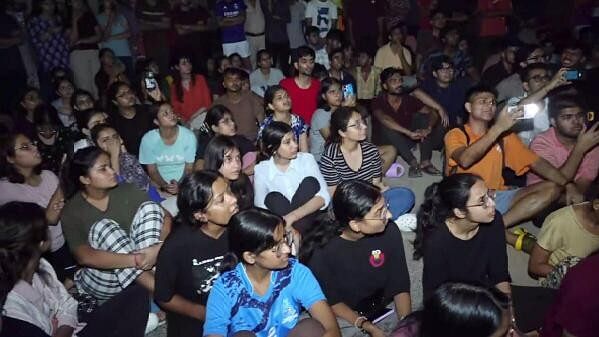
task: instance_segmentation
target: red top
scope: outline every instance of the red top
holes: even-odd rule
[[[210,90],[205,79],[202,75],[197,74],[195,77],[195,84],[188,90],[183,89],[183,98],[182,102],[179,100],[176,92],[174,83],[170,86],[171,100],[171,104],[174,110],[181,118],[184,122],[188,122],[192,115],[201,108],[205,108],[208,109],[212,104],[212,99]]]
[[[280,85],[287,91],[291,99],[293,113],[299,115],[308,125],[311,121],[312,116],[317,108],[318,95],[320,90],[320,82],[316,79],[312,79],[309,89],[303,89],[298,86],[293,77],[289,77],[280,81]]]
[[[498,36],[504,36],[507,32],[506,16],[495,16],[499,13],[510,13],[512,10],[512,4],[511,0],[478,0],[478,6],[477,10],[481,16],[481,20],[479,36],[481,37]]]

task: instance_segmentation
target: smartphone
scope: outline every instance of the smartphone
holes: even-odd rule
[[[587,118],[586,120],[588,129],[589,128],[593,126],[593,125],[599,121],[599,118],[597,118],[597,113],[594,111],[588,111],[587,114]]]
[[[531,119],[535,117],[536,115],[540,110],[539,106],[536,104],[532,103],[530,104],[526,104],[523,106],[524,112],[523,116],[517,119]],[[519,107],[517,106],[509,106],[508,108],[508,112],[510,113],[517,109]]]
[[[144,84],[147,90],[150,91],[155,90],[158,86],[158,84],[154,76],[153,72],[147,72],[146,76],[144,76]]]
[[[582,73],[578,70],[567,70],[565,73],[565,79],[569,81],[578,80],[580,80],[582,77]]]
[[[343,97],[344,99],[348,99],[351,96],[355,96],[355,91],[353,86],[354,85],[350,83],[348,84],[343,85],[342,91],[343,93]]]

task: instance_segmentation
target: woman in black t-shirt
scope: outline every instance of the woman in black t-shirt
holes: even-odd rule
[[[217,172],[208,170],[194,173],[184,178],[181,183],[177,201],[179,212],[175,220],[172,231],[164,243],[157,258],[154,298],[167,313],[167,337],[185,336],[202,336],[208,295],[214,281],[218,277],[220,265],[229,248],[228,241],[227,225],[231,217],[238,212],[237,200],[230,190],[228,181]]]
[[[106,103],[109,107],[111,122],[120,135],[127,150],[134,155],[138,157],[141,140],[145,133],[155,127],[151,114],[144,110],[143,106],[138,104],[139,101],[130,85],[124,82],[115,82],[108,87],[107,96],[107,101]]]
[[[416,238],[414,242],[414,258],[424,258],[423,288],[425,299],[440,285],[447,282],[463,282],[488,286],[495,286],[504,293],[510,293],[509,277],[508,272],[504,228],[502,216],[495,210],[494,191],[488,189],[482,179],[476,175],[463,173],[452,175],[428,187],[425,193],[425,200],[418,211]]]
[[[369,321],[380,316],[380,312],[393,300],[397,315],[400,319],[411,312],[410,282],[404,253],[401,233],[396,225],[387,226],[391,215],[379,188],[364,180],[343,181],[337,188],[333,198],[333,208],[335,219],[316,228],[306,236],[300,251],[300,260],[308,265],[318,280],[336,316],[345,321],[345,325],[365,330],[372,336],[384,336],[384,331]]]

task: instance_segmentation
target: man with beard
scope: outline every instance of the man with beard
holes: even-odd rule
[[[502,214],[506,228],[514,226],[539,214],[561,195],[563,190],[568,204],[582,201],[582,196],[575,184],[547,161],[528,149],[517,136],[510,130],[523,114],[522,108],[508,110],[507,105],[497,115],[496,96],[491,87],[477,86],[471,89],[466,96],[465,108],[469,116],[467,123],[463,127],[451,129],[445,136],[446,161],[447,165],[446,172],[450,174],[467,172],[479,175],[485,182],[488,188],[497,192],[492,194],[497,210]],[[548,180],[521,188],[511,188],[505,185],[502,172],[505,167],[512,169],[519,176],[530,170]],[[517,249],[531,252],[534,241],[523,232],[518,236],[511,232],[506,231],[506,241]]]
[[[431,164],[432,150],[441,148],[444,130],[440,118],[447,118],[445,112],[440,112],[433,107],[420,97],[416,98],[404,92],[401,69],[388,67],[380,75],[383,91],[372,103],[373,114],[377,122],[381,124],[382,144],[392,144],[400,155],[409,165],[409,177],[422,177],[422,171],[431,175],[441,175],[440,171]],[[420,141],[420,165],[410,150]],[[413,93],[419,97],[420,91]],[[430,99],[428,95],[424,95]]]
[[[264,108],[260,98],[249,91],[242,90],[242,78],[247,75],[243,70],[236,68],[227,68],[223,74],[223,80],[222,84],[225,90],[225,94],[221,96],[214,101],[213,105],[221,104],[230,110],[237,127],[237,133],[253,141],[257,139],[258,123],[264,119]]]
[[[317,108],[317,99],[320,88],[320,82],[311,76],[314,67],[315,51],[307,46],[302,46],[297,49],[293,58],[293,63],[296,73],[295,77],[289,77],[281,80],[280,84],[287,92],[291,99],[292,107],[292,111],[307,122],[312,120],[312,116]]]
[[[595,124],[586,129],[585,125],[586,113],[583,109],[578,96],[564,95],[555,98],[549,105],[550,128],[544,132],[537,135],[529,146],[536,154],[545,159],[555,167],[559,167],[560,172],[577,186],[580,191],[585,193],[591,184],[597,177],[599,169],[599,124]],[[527,177],[527,184],[532,185],[544,179],[530,172]]]

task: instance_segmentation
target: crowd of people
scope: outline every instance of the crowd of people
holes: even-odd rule
[[[0,261],[1,337],[141,337],[165,322],[167,336],[250,337],[350,336],[439,337],[556,336],[597,337],[599,310],[599,98],[599,1],[479,0],[8,0],[0,2]],[[506,245],[530,255],[527,273],[539,281],[537,288],[512,285]],[[423,305],[410,295],[414,285],[407,261],[422,259]],[[409,178],[418,184],[424,175],[435,177],[417,206],[415,192],[402,185]],[[520,226],[529,220],[541,230],[536,236]],[[408,253],[404,248],[406,231],[415,237]]]

